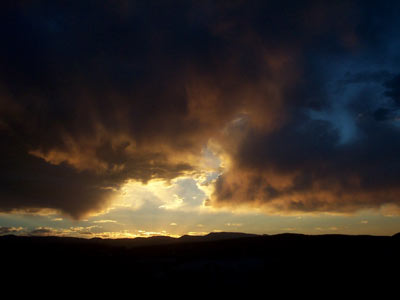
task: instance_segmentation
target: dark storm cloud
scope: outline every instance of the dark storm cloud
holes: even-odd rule
[[[394,102],[394,104],[398,107],[400,107],[400,74],[397,75],[390,79],[385,82],[385,86],[387,89],[387,91],[385,93],[386,96],[391,98]]]
[[[365,117],[357,119],[360,136],[353,144],[340,145],[340,133],[330,120],[314,120],[307,114],[308,110],[323,111],[332,107],[332,99],[327,96],[326,85],[330,72],[327,62],[366,53],[371,56],[386,52],[396,26],[397,6],[393,3],[338,1],[327,3],[316,1],[88,1],[9,1],[1,4],[0,31],[3,45],[0,49],[0,135],[1,141],[0,210],[53,208],[77,218],[106,207],[112,194],[129,178],[145,182],[155,178],[168,180],[189,172],[195,172],[201,150],[211,137],[220,143],[233,161],[233,167],[217,181],[213,204],[233,205],[247,201],[261,203],[301,192],[302,199],[285,207],[303,210],[337,209],[344,200],[350,206],[374,206],[394,201],[398,166],[395,160],[397,129],[393,124],[393,110],[385,104],[373,104]],[[400,72],[380,69],[361,76],[362,71],[344,70],[357,76],[337,78],[346,83],[380,81],[382,88],[381,98],[396,100],[396,80],[391,77]],[[378,193],[385,187],[391,197],[383,195],[375,200],[355,197],[360,193]],[[329,195],[329,204],[318,195],[334,188],[335,194]],[[348,174],[360,186],[356,188],[344,178]],[[247,178],[238,184],[229,184],[239,175]],[[241,132],[236,125],[243,121]]]
[[[254,131],[249,132],[239,148],[234,169],[221,176],[216,186],[216,194],[220,203],[232,201],[238,205],[243,202],[260,206],[266,204],[281,211],[332,211],[345,212],[377,207],[390,203],[398,204],[399,189],[398,184],[400,166],[398,156],[400,150],[399,129],[386,124],[379,123],[372,119],[364,122],[373,124],[360,124],[364,136],[353,142],[340,145],[338,132],[326,121],[301,120],[294,124],[289,124],[271,134]]]
[[[345,74],[345,79],[339,81],[340,83],[347,84],[371,83],[381,83],[393,77],[393,74],[385,70],[380,70],[382,71],[372,72],[362,72],[354,74],[350,73],[350,72]]]
[[[39,1],[34,3],[13,1],[2,4],[0,29],[4,47],[0,49],[0,74],[1,112],[0,135],[2,140],[0,209],[6,211],[17,209],[54,208],[76,217],[98,210],[105,206],[109,197],[125,180],[133,179],[145,182],[153,178],[170,179],[193,170],[196,162],[187,158],[198,155],[212,133],[235,113],[238,100],[235,95],[239,81],[236,75],[225,78],[226,66],[236,73],[238,69],[254,71],[244,77],[258,77],[258,70],[246,66],[257,66],[254,59],[245,52],[258,52],[239,43],[217,36],[209,22],[214,16],[213,4],[196,7],[191,2],[97,1]],[[229,62],[239,50],[246,50],[236,64]],[[220,88],[228,91],[224,97],[209,95],[211,90],[218,95]],[[209,87],[211,81],[215,87]]]
[[[353,26],[360,28],[353,33],[357,43],[356,50],[344,51],[334,47],[325,50],[323,45],[316,55],[317,59],[309,58],[303,66],[304,76],[301,87],[294,88],[285,96],[287,103],[295,102],[294,106],[286,106],[286,111],[289,115],[281,126],[271,132],[262,128],[247,127],[237,148],[231,153],[233,164],[230,170],[219,177],[210,204],[218,206],[236,206],[244,204],[264,208],[268,211],[289,212],[313,212],[317,211],[338,212],[352,212],[362,209],[378,208],[388,204],[399,205],[400,193],[399,183],[400,177],[400,166],[398,156],[400,149],[400,132],[398,99],[399,73],[398,55],[389,56],[389,49],[399,49],[399,40],[395,30],[400,28],[400,24],[393,16],[392,11],[399,11],[398,5],[391,3],[392,12],[375,2],[373,4],[380,13],[375,13],[369,5],[360,5]],[[324,39],[316,39],[312,45],[324,44]],[[331,32],[326,32],[330,39],[339,42]],[[370,17],[377,22],[365,23],[366,17]],[[316,53],[306,44],[302,45],[311,53]],[[338,74],[341,67],[341,74],[333,78],[332,74]],[[305,101],[305,99],[317,99],[317,101]],[[315,86],[307,85],[311,81]],[[367,37],[366,31],[372,35]],[[348,61],[354,61],[352,66]]]
[[[0,208],[5,211],[33,208],[55,208],[76,217],[105,207],[109,194],[127,179],[147,181],[153,178],[170,179],[192,169],[190,163],[178,158],[179,154],[196,151],[204,141],[198,135],[203,129],[196,120],[187,118],[189,112],[184,77],[186,67],[203,47],[198,38],[209,38],[209,31],[188,22],[187,4],[181,3],[172,4],[133,2],[129,12],[124,9],[123,2],[93,1],[60,1],[41,1],[33,3],[16,1],[2,4],[1,15],[2,46],[0,51],[1,123],[1,176]]]

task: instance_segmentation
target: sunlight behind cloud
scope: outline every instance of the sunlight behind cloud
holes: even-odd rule
[[[223,169],[222,167],[223,163],[220,157],[216,154],[215,150],[210,149],[215,146],[206,146],[202,152],[202,156],[198,163],[198,169],[193,173],[178,177],[172,180],[151,180],[146,183],[133,180],[129,180],[123,185],[115,199],[110,209],[117,208],[125,208],[135,211],[143,209],[150,206],[157,209],[190,211],[204,209],[204,202],[212,194],[215,181],[221,173]]]
[[[202,191],[198,189],[195,180],[191,178],[184,177],[175,179],[170,182],[157,180],[151,181],[146,184],[134,181],[127,182],[121,190],[119,197],[115,201],[112,208],[123,207],[133,210],[143,209],[147,206],[153,206],[160,209],[177,210],[187,208],[193,208],[202,204],[202,198],[205,197]]]

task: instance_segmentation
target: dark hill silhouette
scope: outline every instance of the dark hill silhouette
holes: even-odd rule
[[[285,281],[307,284],[311,282],[342,284],[360,279],[365,284],[370,281],[384,278],[400,267],[400,241],[399,234],[392,236],[309,235],[293,234],[262,235],[222,232],[199,236],[186,236],[175,238],[161,236],[148,238],[122,239],[85,239],[62,237],[11,236],[0,236],[0,251],[2,258],[2,273],[15,278],[37,278],[45,278],[51,282],[71,274],[84,282],[89,277],[96,278],[99,284],[109,284],[109,280],[121,284],[137,284],[141,286],[155,282],[166,287],[178,283],[183,286],[197,283],[212,287],[239,287],[262,286],[268,283],[270,287]]]
[[[242,238],[249,237],[255,237],[259,235],[253,234],[242,233],[234,232],[212,232],[206,235],[202,236],[185,235],[179,238],[180,243],[181,242],[197,242],[212,241],[225,240]]]

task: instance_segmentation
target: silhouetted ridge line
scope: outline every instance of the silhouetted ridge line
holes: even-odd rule
[[[212,241],[225,240],[242,238],[255,237],[259,236],[260,235],[243,233],[233,232],[212,232],[208,234],[201,236],[185,235],[179,238],[179,241],[184,242],[195,242]]]
[[[188,244],[192,243],[227,242],[231,241],[235,242],[256,240],[270,243],[293,242],[320,242],[324,241],[329,242],[354,241],[352,242],[369,241],[377,241],[400,240],[400,232],[392,236],[349,235],[337,234],[313,235],[309,235],[293,233],[285,233],[273,235],[262,235],[234,232],[213,232],[201,236],[187,235],[177,238],[166,236],[141,237],[133,238],[112,239],[94,238],[89,239],[72,237],[44,236],[28,236],[6,235],[0,236],[0,243],[5,245],[15,243],[26,243],[33,246],[36,245],[88,245],[131,248],[140,247]]]

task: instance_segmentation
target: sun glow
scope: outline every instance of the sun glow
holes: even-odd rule
[[[133,180],[128,180],[119,190],[113,202],[111,209],[121,207],[128,208],[132,210],[140,210],[149,205],[155,208],[167,210],[197,210],[205,208],[205,200],[210,198],[213,191],[215,181],[222,172],[226,163],[221,151],[211,140],[203,150],[202,154],[199,158],[194,171],[171,180],[163,180],[159,179],[151,180],[145,183]]]

